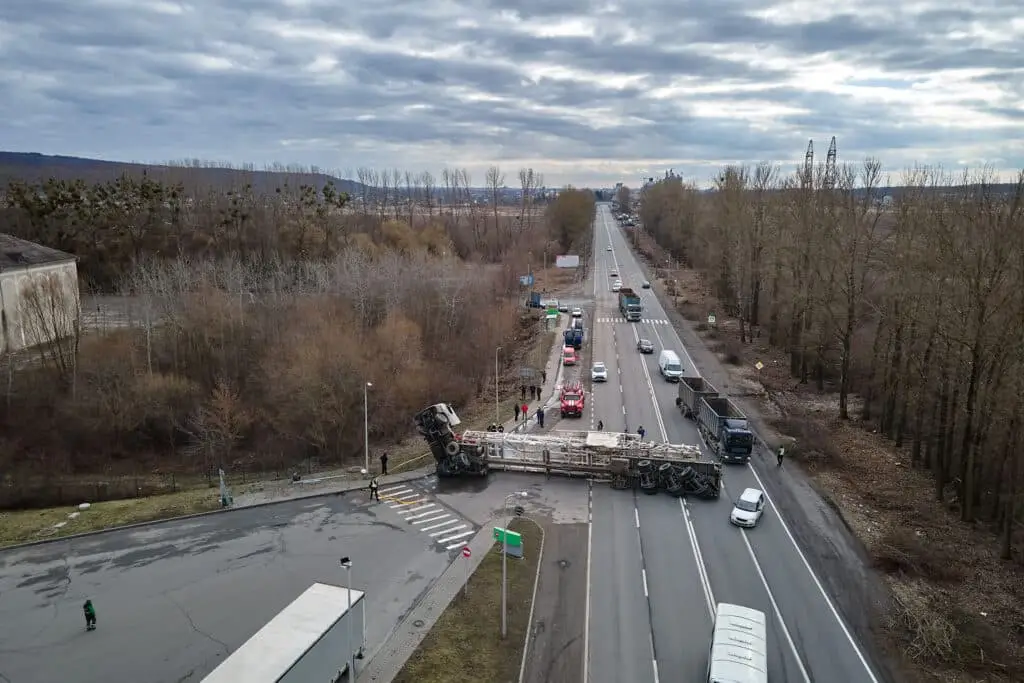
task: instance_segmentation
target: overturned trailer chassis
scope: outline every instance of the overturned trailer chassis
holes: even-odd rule
[[[485,460],[489,468],[509,471],[542,473],[548,475],[581,476],[610,481],[613,488],[637,488],[649,494],[661,490],[677,496],[692,495],[704,498],[717,498],[721,489],[722,469],[720,464],[701,458],[700,447],[681,444],[657,443],[643,440],[636,434],[607,432],[563,431],[542,435],[466,431],[461,439],[462,448]]]

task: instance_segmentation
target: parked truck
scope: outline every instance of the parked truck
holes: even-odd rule
[[[685,418],[695,419],[702,399],[706,396],[718,396],[717,389],[702,377],[684,377],[680,378],[676,404]]]
[[[744,413],[728,398],[724,396],[704,394],[699,401],[697,415],[698,428],[703,439],[708,446],[723,462],[736,463],[747,463],[753,450],[753,436]]]
[[[359,591],[321,583],[315,583],[225,659],[203,679],[202,683],[337,683],[343,680],[354,680],[356,676],[350,670],[355,659],[362,659],[365,640],[364,594]]]
[[[621,288],[619,291],[619,306],[620,312],[627,321],[634,322],[639,322],[642,317],[641,297],[631,288]]]
[[[578,351],[582,347],[583,343],[584,332],[582,328],[578,328],[575,325],[565,330],[564,335],[564,346],[571,346]]]

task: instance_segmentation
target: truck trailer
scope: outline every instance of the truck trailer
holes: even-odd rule
[[[639,322],[642,318],[642,313],[641,298],[635,291],[630,288],[621,288],[618,293],[619,299],[619,306],[620,312],[627,321],[632,322]]]
[[[734,463],[747,463],[753,450],[753,435],[744,414],[728,397],[716,395],[703,395],[698,404],[697,421],[699,431],[706,444],[723,462]]]
[[[676,404],[685,418],[695,419],[702,399],[706,396],[718,396],[717,389],[702,377],[684,377],[680,378]]]
[[[349,672],[348,681],[356,678],[349,669],[354,658],[361,658],[365,644],[365,612],[363,592],[327,584],[315,583],[233,652],[213,671],[202,679],[202,683],[337,683]]]

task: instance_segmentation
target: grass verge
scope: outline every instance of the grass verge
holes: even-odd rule
[[[395,679],[393,683],[411,683],[423,681],[434,683],[514,683],[518,680],[524,644],[529,625],[530,610],[536,573],[539,565],[542,532],[532,521],[514,519],[509,526],[523,535],[524,560],[508,559],[507,638],[502,639],[500,629],[501,573],[501,553],[497,544],[490,550],[470,579],[467,594],[461,591],[445,611]]]
[[[89,509],[82,512],[71,506],[52,508],[0,512],[0,548],[23,542],[53,538],[142,522],[181,516],[218,509],[218,488],[206,488],[158,496],[111,501],[92,504]]]

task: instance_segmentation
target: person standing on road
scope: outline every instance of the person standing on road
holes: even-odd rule
[[[777,453],[777,467],[781,467],[785,456],[785,450],[784,446],[780,446]]]
[[[535,395],[538,400],[541,398],[541,388],[536,386],[534,388]]]
[[[380,502],[379,491],[379,485],[376,476],[370,480],[369,488],[370,492],[370,497],[371,501],[375,501]]]
[[[542,407],[537,409],[536,415],[539,428],[544,428],[544,410]]]
[[[517,423],[519,421],[520,411],[520,406],[515,404],[514,409],[514,418]]]
[[[83,606],[83,610],[87,626],[87,630],[93,630],[96,626],[96,615],[94,607],[90,599],[87,599]]]
[[[526,385],[521,385],[521,400],[525,402],[526,398],[526,392],[527,390]]]
[[[388,454],[386,450],[380,455],[381,471],[381,475],[385,477],[388,473],[387,467],[388,463]]]
[[[646,431],[642,425],[638,427],[637,432],[642,441],[645,437]]]
[[[541,372],[542,380],[542,384],[546,384],[546,370],[542,370]]]
[[[598,431],[602,431],[603,429],[603,421],[601,420],[599,420],[597,424],[597,429]]]
[[[524,401],[521,407],[520,407],[524,422],[528,421],[528,404]]]

